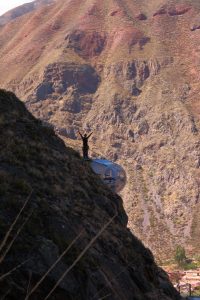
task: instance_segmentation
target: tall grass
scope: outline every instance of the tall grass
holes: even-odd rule
[[[47,271],[37,283],[31,290],[26,297],[25,300],[28,300],[30,296],[34,293],[44,280],[53,269],[67,253],[70,249],[76,242],[81,236],[83,233],[83,229],[70,244],[63,252],[58,258],[51,266]]]
[[[6,256],[13,245],[15,241],[30,218],[33,212],[31,211],[16,231],[17,223],[22,219],[22,215],[25,210],[30,199],[32,195],[32,190],[27,198],[19,212],[10,226],[3,239],[0,244],[0,264],[3,262]],[[99,231],[91,240],[85,247],[73,262],[60,277],[57,281],[44,300],[48,299],[64,279],[67,275],[76,265],[102,234],[118,215],[117,210],[113,217],[109,219],[109,220]],[[37,283],[33,287],[29,292],[30,281],[29,277],[29,285],[27,289],[27,295],[25,296],[25,300],[28,300],[32,294],[36,291],[48,275],[68,252],[71,248],[78,240],[83,234],[85,230],[82,230],[73,240],[70,244],[62,253],[58,258],[50,267]],[[6,273],[0,276],[0,281],[2,281],[30,260],[30,258],[16,266]],[[1,299],[5,299],[8,294],[7,292]],[[14,230],[16,230],[13,236],[12,235]],[[107,298],[104,295],[103,299]],[[12,239],[9,241],[10,237]],[[110,295],[110,294],[106,296],[108,297]]]
[[[66,276],[71,270],[80,260],[84,255],[90,248],[95,242],[102,234],[113,221],[116,217],[118,215],[117,211],[114,216],[105,224],[95,236],[81,252],[78,256],[74,261],[67,269],[59,279],[49,293],[45,298],[44,300],[47,300],[59,285]]]
[[[31,192],[24,203],[21,209],[12,223],[9,228],[3,239],[0,244],[0,264],[2,263],[6,256],[9,251],[13,245],[15,241],[26,224],[30,218],[32,214],[32,210],[17,230],[13,236],[9,242],[9,240],[16,226],[22,215],[22,214],[27,206],[28,203],[32,195],[33,190]]]

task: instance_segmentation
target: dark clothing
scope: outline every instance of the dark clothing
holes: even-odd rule
[[[85,148],[87,147],[83,148],[85,147],[82,148],[83,152],[83,158],[85,159],[89,159],[88,154],[89,147]]]
[[[83,135],[82,139],[83,143],[83,148],[89,148],[88,143],[88,137],[84,137]]]
[[[79,131],[79,133],[82,139],[83,143],[82,152],[83,150],[83,158],[85,159],[89,159],[88,154],[89,147],[88,145],[88,141],[89,137],[93,134],[91,132],[90,135],[87,136],[85,133],[84,137]]]
[[[83,153],[83,157],[84,159],[88,159],[89,158],[88,155],[89,146],[88,145],[88,137],[81,137],[83,142],[83,149],[82,147]]]

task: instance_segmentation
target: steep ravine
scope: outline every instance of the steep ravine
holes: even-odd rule
[[[59,284],[49,299],[93,300],[105,297],[111,300],[125,299],[130,300],[180,299],[178,294],[170,283],[166,274],[155,263],[151,253],[127,228],[127,216],[123,208],[122,199],[111,192],[91,170],[87,162],[83,161],[75,151],[65,146],[62,140],[57,137],[52,129],[45,126],[28,112],[23,103],[19,101],[13,93],[0,90],[0,143],[1,147],[0,158],[0,251],[0,297],[10,300],[19,299],[44,299],[62,275],[70,266],[109,220],[116,216],[95,242],[91,246],[85,254],[74,266]],[[38,281],[79,234],[78,238],[60,261],[46,277],[46,278],[32,294],[30,293]],[[27,203],[19,218],[9,234],[5,244],[2,248],[2,241],[26,200]],[[10,242],[16,237],[9,251],[7,252]]]

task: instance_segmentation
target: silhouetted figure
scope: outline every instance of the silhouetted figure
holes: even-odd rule
[[[191,284],[188,284],[189,290],[189,296],[192,296],[192,288]]]
[[[88,135],[86,134],[82,135],[79,130],[78,132],[82,139],[83,143],[83,148],[82,146],[83,154],[83,158],[85,159],[89,159],[88,154],[89,147],[88,144],[88,140],[92,134],[92,132]]]

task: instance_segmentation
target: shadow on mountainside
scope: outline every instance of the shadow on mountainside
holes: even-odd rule
[[[56,136],[52,128],[45,126],[28,112],[23,103],[19,101],[13,93],[0,90],[0,97],[0,240],[0,299],[46,299],[49,294],[48,299],[71,300],[123,299],[130,300],[181,299],[173,287],[164,271],[157,267],[151,253],[127,228],[127,216],[124,210],[121,198],[111,192],[81,159],[78,153],[64,145],[63,141]],[[46,276],[39,286],[35,286],[57,259],[59,261]],[[59,280],[67,269],[68,271],[62,281]],[[107,225],[97,239],[98,232]],[[49,293],[56,286],[51,296]],[[59,258],[64,251],[65,255]]]

